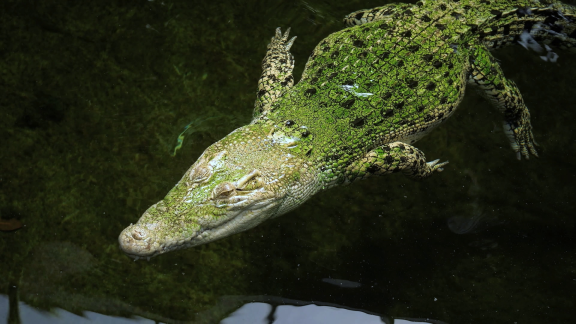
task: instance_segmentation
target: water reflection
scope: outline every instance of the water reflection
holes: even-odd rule
[[[365,324],[447,324],[437,320],[412,318],[394,318],[368,312],[363,310],[347,308],[339,305],[318,302],[314,303],[269,296],[228,296],[221,299],[221,304],[214,307],[222,312],[226,310],[226,305],[233,301],[242,301],[255,300],[243,304],[235,311],[218,323],[225,324],[291,324],[295,323],[304,324],[321,324],[325,323],[340,324],[360,323]],[[49,312],[39,310],[30,306],[23,302],[18,302],[19,313],[17,318],[8,319],[10,304],[8,296],[0,295],[0,318],[7,318],[9,323],[19,323],[23,324],[36,323],[68,323],[72,324],[93,323],[128,324],[143,323],[164,323],[136,316],[132,318],[125,318],[100,314],[95,312],[86,311],[80,316],[59,308],[53,310]],[[199,318],[191,321],[174,321],[174,323],[214,323],[218,322],[215,318],[201,314]]]
[[[361,310],[351,309],[336,305],[308,304],[310,305],[276,305],[272,303],[256,302],[251,302],[244,305],[220,322],[222,324],[239,324],[243,323],[266,324],[290,324],[294,323],[305,324],[321,324],[325,323],[340,324],[360,323],[365,324],[398,324],[419,323],[446,324],[436,320],[411,318],[393,318],[372,313]],[[300,301],[291,301],[297,304],[306,303]],[[281,299],[283,298],[266,297],[270,299]]]
[[[48,324],[56,323],[61,324],[72,324],[97,323],[116,324],[155,323],[155,321],[139,317],[129,318],[125,318],[110,316],[88,311],[84,312],[82,316],[77,315],[62,309],[58,308],[48,312],[39,310],[22,302],[18,302],[19,313],[19,317],[15,318],[8,318],[9,306],[8,296],[0,295],[0,319],[5,318],[8,323],[33,324],[37,323]]]

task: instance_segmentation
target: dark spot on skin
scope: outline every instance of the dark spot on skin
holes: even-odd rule
[[[364,28],[363,27],[362,32],[364,32],[364,33],[370,30],[370,28]]]
[[[430,82],[426,87],[426,89],[430,91],[434,90],[436,86],[434,82]]]
[[[534,24],[534,22],[532,21],[526,21],[524,24],[523,29],[529,31],[531,30]]]
[[[497,19],[500,18],[502,16],[502,12],[498,10],[491,10],[490,13],[496,17],[493,17]]]
[[[354,127],[359,127],[363,126],[365,122],[365,118],[358,118],[356,119],[351,122],[351,126]]]
[[[493,26],[492,28],[491,26],[491,30],[490,35],[493,36],[497,34],[498,34],[498,27]]]
[[[422,56],[423,60],[427,61],[428,63],[433,57],[433,55],[431,54],[427,54]]]
[[[315,94],[316,94],[317,90],[314,88],[309,88],[311,89],[307,89],[305,92],[306,95],[310,97],[311,96]]]
[[[311,79],[311,83],[315,83],[319,80],[317,79],[319,78],[315,77]]]
[[[471,31],[474,32],[476,32],[478,28],[478,25],[474,24],[469,24],[471,25],[467,25],[469,26]]]
[[[412,36],[412,32],[409,30],[407,31],[402,33],[401,36],[403,37],[410,38]]]
[[[425,22],[430,22],[431,20],[431,18],[426,15],[422,16],[421,20]]]
[[[335,72],[331,73],[328,77],[328,79],[332,79],[338,75],[337,72]]]
[[[335,51],[330,55],[331,59],[332,57],[333,59],[338,57],[339,55],[339,51]]]
[[[444,115],[444,113],[439,113],[438,116],[438,118],[442,118]]]
[[[360,20],[362,19],[364,14],[363,12],[361,12],[357,13],[354,17],[355,19]]]
[[[309,156],[310,156],[312,152],[312,149],[309,149],[307,153],[304,155]]]
[[[445,78],[447,78],[450,74],[450,72],[448,71],[446,71],[443,76]]]
[[[364,42],[360,40],[357,40],[353,42],[353,45],[357,47],[364,47]]]
[[[404,66],[404,61],[400,60],[399,60],[397,64],[397,67],[401,67]]]
[[[349,79],[345,81],[344,84],[345,85],[352,86],[354,85],[354,81]]]
[[[406,149],[404,148],[406,147],[402,144],[398,145],[398,147],[402,150]]]
[[[373,174],[379,171],[380,169],[379,165],[373,164],[365,170],[368,171],[366,172]]]
[[[389,92],[387,93],[386,94],[382,96],[382,99],[386,100],[390,98],[391,98],[392,94],[392,93]]]
[[[417,109],[418,112],[420,112],[424,111],[425,107],[423,106],[419,106]]]
[[[433,64],[434,67],[436,68],[440,68],[442,66],[442,62],[438,60],[436,60]]]
[[[389,55],[389,53],[387,52],[380,54],[378,57],[383,60],[387,59]]]
[[[328,46],[326,46],[321,49],[325,52],[326,52],[330,50],[330,47]]]
[[[439,6],[440,10],[444,10],[443,11],[447,9],[446,5],[442,4]]]
[[[498,90],[504,90],[505,87],[503,83],[498,83],[500,84],[495,85],[495,88]]]
[[[285,120],[285,125],[288,126],[289,126],[289,127],[294,125],[294,121],[292,120],[287,120],[286,122]]]
[[[450,15],[456,19],[460,19],[462,16],[463,15],[457,12],[452,12]]]
[[[386,110],[382,112],[382,116],[385,117],[389,117],[393,115],[394,113],[392,109],[388,110]]]
[[[263,89],[261,90],[259,90],[257,94],[257,95],[259,98],[263,96],[267,91]]]
[[[287,62],[286,59],[280,59],[279,61],[284,64]]]
[[[402,102],[394,104],[394,107],[397,109],[401,109],[403,107],[405,103],[402,101]]]
[[[417,50],[421,47],[418,45],[413,45],[409,47],[408,48],[410,52],[414,52],[419,51]]]
[[[406,162],[406,157],[402,156],[401,155],[400,160],[403,164],[404,163]]]
[[[503,35],[509,35],[510,33],[510,25],[506,25],[505,27],[504,25],[503,31]]]
[[[441,104],[445,104],[447,101],[447,97],[442,97],[444,98],[441,98],[440,102]]]
[[[454,66],[453,63],[449,63],[448,65],[448,69],[451,69],[449,70],[453,69]]]
[[[436,119],[434,115],[428,115],[424,117],[424,121],[427,123],[435,120]]]
[[[446,29],[446,25],[442,24],[436,24],[435,27],[440,30],[444,30]]]
[[[390,155],[387,155],[385,159],[385,162],[388,164],[392,164],[394,162],[394,158]],[[388,148],[388,152],[390,149],[391,148]]]
[[[418,81],[414,80],[408,80],[407,85],[409,88],[413,88],[417,87],[418,83]]]
[[[350,99],[348,100],[347,100],[341,103],[341,106],[344,108],[348,109],[354,104],[355,100],[356,99]]]
[[[365,50],[364,52],[360,53],[358,56],[361,58],[366,58],[368,54]]]
[[[388,25],[385,23],[381,24],[379,26],[380,29],[384,29],[388,28]]]

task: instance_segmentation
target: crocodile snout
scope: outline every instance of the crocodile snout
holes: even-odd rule
[[[137,224],[130,226],[123,230],[119,237],[119,244],[122,250],[128,255],[133,258],[137,259],[141,257],[149,257],[153,256],[156,252],[152,249],[153,237],[153,233],[144,227]]]

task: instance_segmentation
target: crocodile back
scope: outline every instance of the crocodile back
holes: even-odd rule
[[[301,144],[294,152],[319,162],[322,168],[347,165],[378,145],[395,141],[413,143],[451,115],[463,97],[469,72],[471,52],[475,46],[498,47],[516,42],[525,30],[532,31],[540,21],[551,30],[560,28],[570,33],[570,37],[559,37],[548,31],[534,34],[562,45],[572,45],[574,8],[557,2],[536,4],[532,1],[423,1],[416,5],[395,4],[360,12],[365,15],[379,11],[378,20],[363,22],[359,12],[346,17],[349,24],[356,20],[361,23],[330,35],[319,43],[309,58],[301,80],[276,103],[268,117],[281,132],[292,138],[299,138]]]

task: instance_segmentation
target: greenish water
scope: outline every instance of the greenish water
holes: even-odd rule
[[[147,262],[134,262],[121,253],[116,239],[123,228],[137,220],[146,208],[162,198],[208,145],[250,121],[261,61],[276,27],[292,27],[292,34],[299,36],[291,51],[296,57],[296,76],[300,75],[309,53],[323,37],[342,28],[341,17],[355,10],[382,5],[385,1],[151,1],[21,1],[3,1],[0,5],[0,218],[19,220],[24,226],[19,230],[0,233],[0,295],[10,306],[0,307],[0,322],[21,323],[16,305],[78,314],[89,312],[122,317],[139,316],[161,322],[217,323],[251,300],[276,305],[335,305],[393,318],[427,318],[449,323],[575,323],[576,314],[576,161],[575,102],[576,54],[558,50],[559,62],[552,64],[518,46],[495,52],[507,76],[518,84],[530,109],[541,158],[517,161],[501,129],[501,116],[470,90],[455,116],[416,145],[431,159],[450,160],[444,172],[420,183],[396,174],[321,193],[293,212],[237,235],[203,246],[162,255]],[[181,148],[173,155],[180,134],[189,124]],[[332,280],[349,280],[354,287],[342,288]]]

